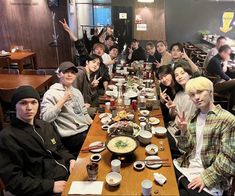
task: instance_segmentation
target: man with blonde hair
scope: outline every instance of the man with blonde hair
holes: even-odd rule
[[[229,182],[230,178],[234,175],[235,167],[235,116],[223,109],[218,105],[214,105],[213,100],[213,85],[211,81],[204,77],[199,77],[197,78],[190,79],[186,85],[186,91],[196,106],[198,110],[189,122],[187,123],[184,116],[179,116],[179,127],[181,131],[181,135],[178,139],[178,147],[186,152],[183,156],[173,161],[176,168],[176,175],[179,182],[179,187],[180,195],[222,195],[224,190],[226,190],[230,187]]]

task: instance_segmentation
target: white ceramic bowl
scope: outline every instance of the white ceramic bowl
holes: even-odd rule
[[[168,130],[164,127],[152,127],[152,133],[157,136],[160,137],[164,137],[166,135],[167,131]]]
[[[139,141],[143,144],[147,144],[151,142],[152,137],[152,133],[148,131],[141,130],[139,133],[138,138]]]
[[[96,154],[92,154],[90,158],[91,161],[96,162],[100,161],[101,159],[101,155],[97,153]]]
[[[109,117],[105,117],[101,119],[101,123],[104,125],[107,125],[113,120]]]
[[[122,179],[122,177],[120,173],[115,172],[111,172],[106,175],[106,180],[107,184],[111,186],[115,186],[119,185]]]
[[[145,147],[146,152],[150,155],[154,155],[157,154],[158,150],[158,147],[154,144],[150,144]]]
[[[143,116],[148,116],[150,112],[149,110],[140,110],[140,114]]]
[[[145,168],[145,164],[144,161],[135,161],[133,165],[133,167],[137,170],[143,170]]]

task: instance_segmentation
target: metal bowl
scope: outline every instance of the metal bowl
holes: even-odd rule
[[[124,135],[116,135],[116,136],[109,138],[106,142],[106,146],[109,151],[114,154],[117,155],[121,156],[131,154],[136,150],[139,145],[138,141],[133,137],[132,136]]]

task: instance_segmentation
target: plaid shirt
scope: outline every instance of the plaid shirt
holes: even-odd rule
[[[201,176],[206,187],[210,189],[214,187],[219,184],[224,189],[228,188],[229,184],[229,178],[235,174],[235,116],[223,109],[218,105],[214,109],[209,111],[206,119],[206,123],[203,132],[203,145],[201,151],[201,157],[203,166],[205,169],[201,175]],[[187,127],[188,131],[186,134],[178,138],[178,147],[186,152],[183,156],[177,159],[182,167],[189,167],[189,157],[195,154],[196,146],[196,125],[197,117],[199,112],[197,112],[192,118],[190,122]]]

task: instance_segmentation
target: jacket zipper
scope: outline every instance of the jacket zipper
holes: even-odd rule
[[[41,136],[36,130],[34,126],[33,125],[33,129],[36,134],[40,137],[43,143],[44,145],[45,143],[45,142],[43,138]],[[60,163],[56,160],[54,158],[54,160],[56,163],[57,164],[62,167],[68,172],[68,170],[64,165]],[[50,150],[46,149],[51,155],[52,155],[52,154]],[[52,157],[53,157],[54,156],[52,156]]]

